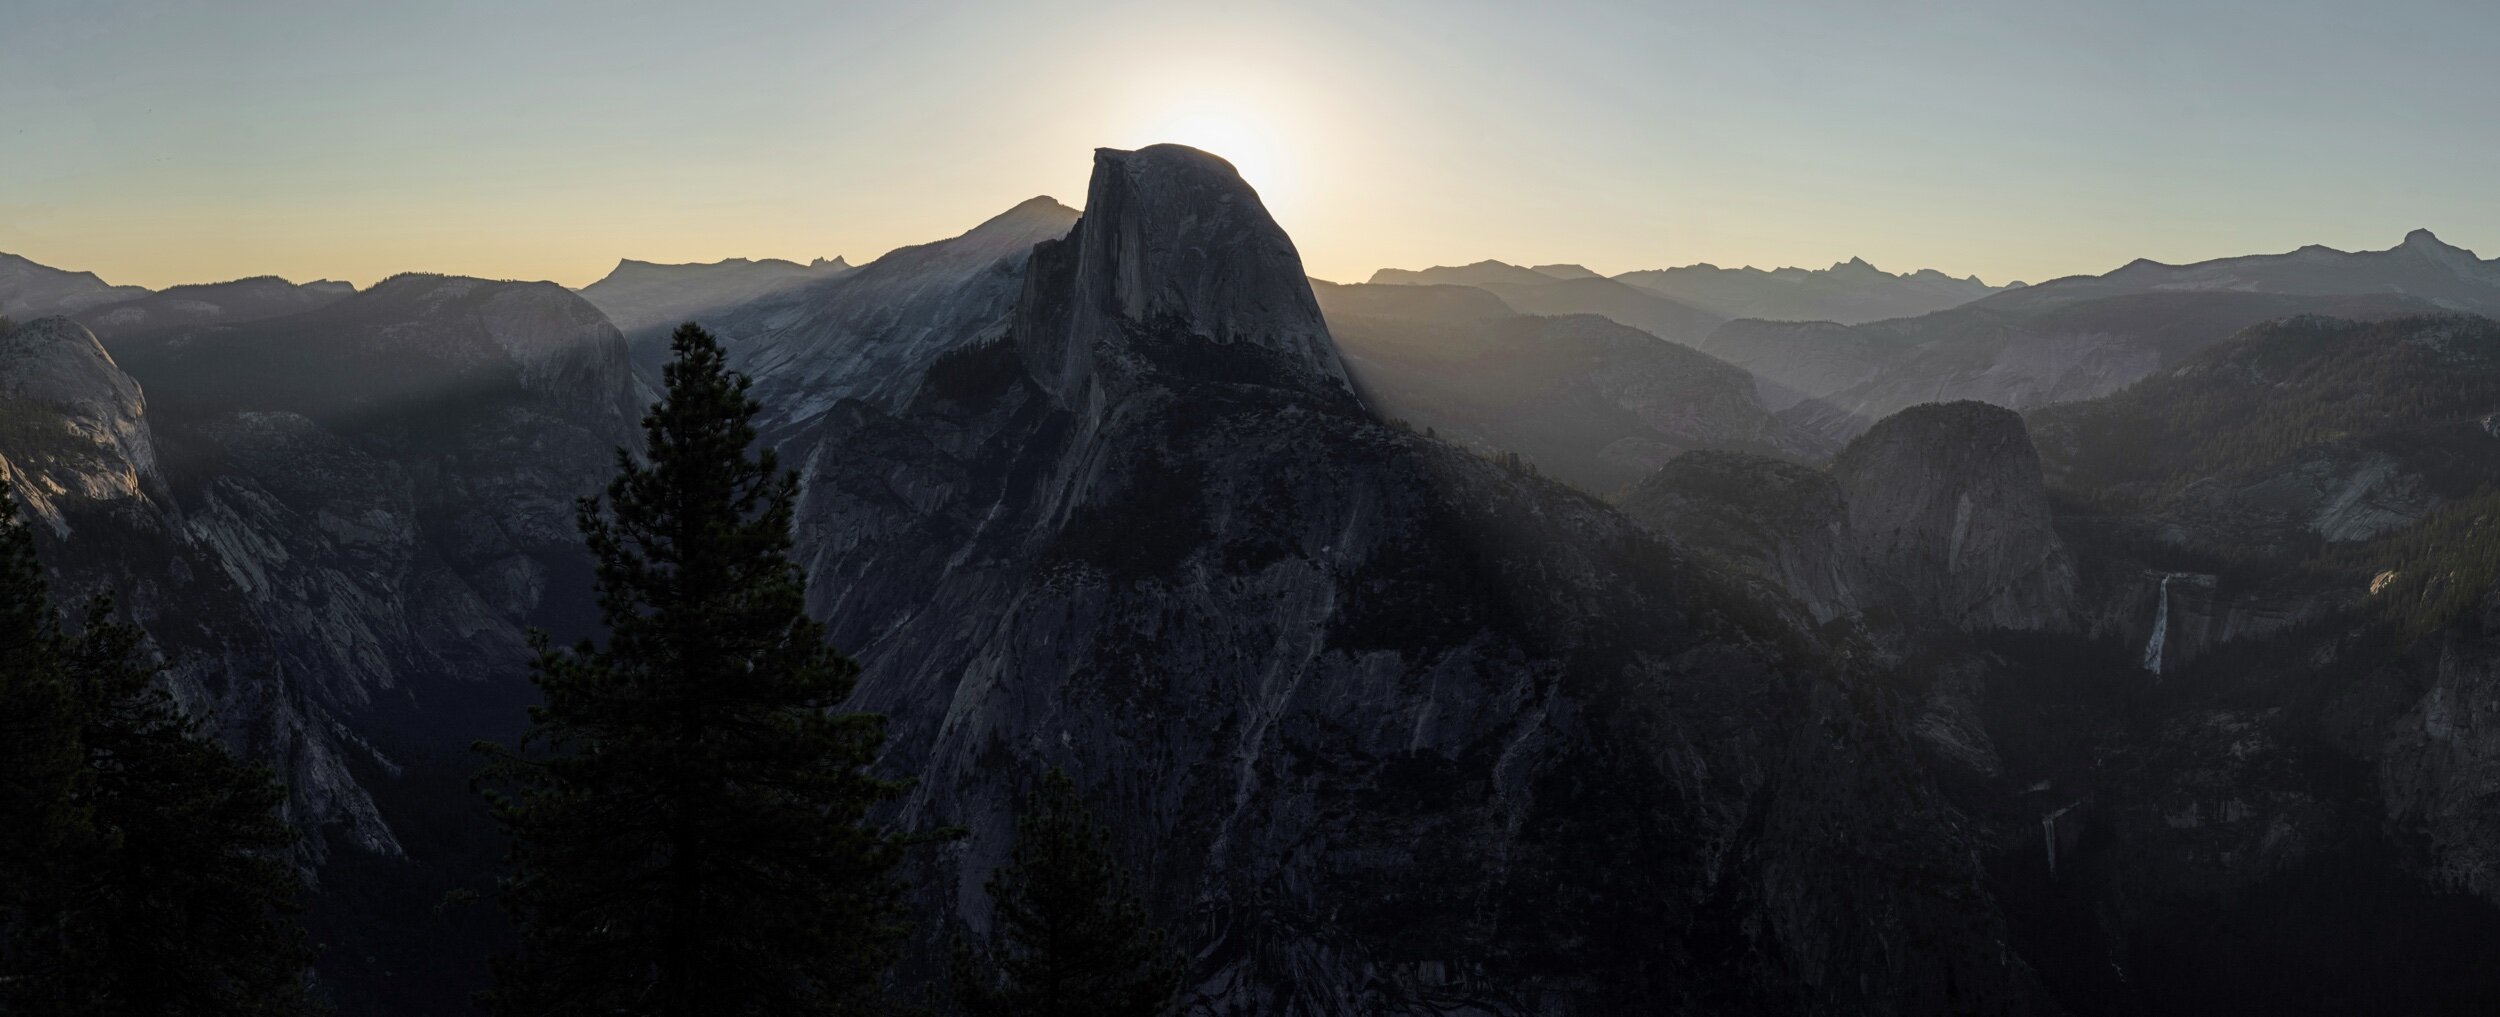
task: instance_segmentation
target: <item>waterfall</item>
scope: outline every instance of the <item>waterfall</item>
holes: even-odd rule
[[[2170,605],[2168,588],[2174,576],[2166,573],[2160,584],[2157,612],[2148,642],[2144,651],[2142,667],[2157,676],[2163,671],[2163,655]]]
[[[2045,814],[2040,821],[2043,834],[2047,866],[2052,878],[2056,874],[2058,859],[2058,847],[2061,833],[2060,826],[2063,817],[2081,803],[2079,801]]]

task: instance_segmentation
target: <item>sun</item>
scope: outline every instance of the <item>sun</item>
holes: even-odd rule
[[[1156,120],[1148,129],[1153,141],[1175,143],[1197,148],[1228,160],[1269,205],[1293,193],[1291,170],[1275,131],[1263,119],[1240,108],[1213,104],[1192,104],[1176,107]]]

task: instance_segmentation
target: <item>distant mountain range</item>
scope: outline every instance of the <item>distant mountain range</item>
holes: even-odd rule
[[[1822,270],[1780,268],[1767,271],[1750,267],[1727,269],[1707,264],[1624,273],[1615,279],[1725,318],[1794,321],[1824,321],[1849,324],[1932,313],[2022,286],[2019,282],[2003,286],[1990,286],[1974,276],[1958,279],[1928,268],[1896,276],[1855,257]]]
[[[1574,263],[1524,267],[1496,261],[1418,270],[1381,269],[1369,281],[1385,285],[1465,285],[1496,292],[1520,311],[1539,314],[1596,313],[1690,346],[1728,320],[1826,321],[1847,324],[1918,315],[1949,308],[2023,285],[1991,286],[1974,277],[1957,279],[1929,269],[1895,276],[1856,258],[1825,269],[1724,269],[1710,264],[1623,273],[1610,279]]]
[[[1418,271],[1382,269],[1369,279],[1373,285],[1455,285],[1479,288],[1495,294],[1516,311],[1538,315],[1595,314],[1678,343],[1694,346],[1727,318],[1693,307],[1670,298],[1592,273],[1577,266],[1547,266],[1546,270],[1529,269],[1492,260],[1459,267],[1439,267]]]

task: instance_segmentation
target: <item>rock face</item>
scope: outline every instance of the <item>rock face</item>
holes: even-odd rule
[[[73,272],[49,267],[16,255],[0,254],[0,316],[22,321],[40,317],[73,314],[94,306],[145,295],[149,291],[136,286],[111,286],[90,272]]]
[[[1701,451],[1679,455],[1626,495],[1621,505],[1627,514],[1694,547],[1712,549],[1748,566],[1775,589],[1797,600],[1812,623],[1822,624],[1862,612],[1856,589],[1859,568],[1845,495],[1829,471],[1756,455]]]
[[[1036,253],[1048,263],[1027,274],[1013,333],[1018,350],[1045,388],[1063,405],[1098,412],[1134,376],[1169,367],[1212,367],[1232,373],[1226,380],[1288,386],[1327,398],[1352,401],[1353,386],[1332,342],[1296,251],[1227,162],[1181,146],[1156,146],[1134,152],[1099,149],[1086,204],[1094,226]],[[1177,354],[1169,365],[1153,360],[1165,353]]]
[[[1084,220],[1031,257],[1003,336],[975,328],[897,389],[907,400],[848,399],[820,416],[810,447],[798,527],[815,610],[864,665],[860,703],[890,715],[889,766],[918,779],[901,822],[961,824],[970,835],[929,873],[931,903],[983,931],[982,879],[1004,856],[1020,776],[1054,764],[1075,774],[1164,921],[1198,945],[1187,997],[1194,1012],[1564,1014],[1659,1009],[1856,1013],[2027,1012],[2041,999],[2023,964],[2003,961],[1969,848],[1918,775],[1909,738],[1881,699],[1808,674],[1731,620],[1743,598],[1597,502],[1375,421],[1355,399],[1290,244],[1227,166],[1201,153],[1169,148],[1102,153]]]
[[[591,307],[559,286],[403,275],[308,314],[166,336],[128,347],[121,359],[154,397],[154,425],[175,451],[169,455],[190,536],[216,553],[297,673],[315,677],[328,704],[351,711],[410,694],[413,680],[518,671],[521,625],[533,621],[550,586],[579,582],[582,566],[571,520],[573,498],[596,490],[612,469],[614,448],[632,447],[639,400],[619,334]]]
[[[68,527],[60,500],[66,498],[98,503],[142,500],[162,490],[153,440],[145,423],[146,404],[138,385],[121,371],[93,334],[67,318],[53,317],[34,320],[0,336],[0,411],[13,456],[13,480],[28,509],[64,535]]]
[[[1022,269],[1035,244],[1065,235],[1077,212],[1045,197],[1028,200],[952,239],[897,250],[827,282],[753,301],[717,315],[709,324],[730,343],[731,364],[755,379],[757,397],[766,405],[766,429],[773,437],[794,433],[845,400],[859,399],[890,407],[907,398],[938,357],[963,345],[997,337],[1022,285]]]
[[[111,437],[70,484],[54,469],[22,472],[67,493],[53,497],[67,534],[46,556],[70,597],[108,590],[168,656],[177,695],[248,758],[272,764],[289,782],[289,815],[315,833],[307,847],[325,889],[310,914],[316,935],[330,943],[321,976],[354,1002],[397,1000],[416,1010],[455,1006],[472,984],[450,965],[470,962],[480,923],[460,916],[419,928],[377,924],[361,907],[422,913],[443,891],[473,878],[488,849],[470,843],[469,741],[508,737],[524,715],[528,625],[571,639],[589,630],[588,563],[573,528],[573,503],[612,476],[616,448],[633,446],[642,394],[628,368],[622,337],[591,306],[558,286],[405,275],[301,313],[128,332],[109,359],[80,326],[56,319],[31,332],[38,349],[10,348],[10,385],[35,394],[9,407],[53,407],[49,420]],[[17,373],[20,361],[61,368]],[[0,456],[25,458],[0,437]]]
[[[2072,606],[2074,568],[2053,528],[2038,457],[2020,417],[2009,410],[1972,401],[1914,407],[1881,421],[1842,452],[1831,469],[1846,498],[1850,541],[1860,556],[1861,589],[1872,605],[1915,616],[1941,618],[1960,628],[2054,628]]]
[[[1645,477],[1679,453],[1698,448],[1737,449],[1816,457],[1832,450],[1783,431],[1757,399],[1751,376],[1727,364],[1595,315],[1519,316],[1481,289],[1441,286],[1340,286],[1314,284],[1329,327],[1365,397],[1377,412],[1487,454],[1517,453],[1538,468],[1594,494],[1610,495]]]
[[[1929,314],[2021,286],[1993,287],[1974,277],[1957,279],[1931,269],[1896,275],[1878,269],[1859,258],[1820,270],[1781,268],[1767,271],[1753,268],[1727,269],[1707,264],[1625,273],[1615,279],[1727,319],[1854,324]]]
[[[2064,629],[2074,624],[2076,574],[2073,561],[2054,528],[2037,455],[2019,416],[2001,408],[1966,402],[1915,407],[1886,419],[1841,452],[1828,472],[1743,454],[1686,455],[1647,480],[1624,501],[1626,511],[1657,530],[1736,557],[1799,602],[1816,623],[1860,615],[1885,625],[1938,625],[1961,631]]]

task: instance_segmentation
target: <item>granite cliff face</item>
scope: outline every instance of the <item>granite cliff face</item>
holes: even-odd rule
[[[768,441],[797,432],[844,400],[859,399],[889,406],[907,398],[938,357],[962,345],[997,336],[1021,286],[1021,269],[1035,244],[1065,235],[1077,213],[1046,197],[1030,199],[954,238],[897,250],[828,281],[743,304],[706,322],[729,343],[732,365],[755,379],[757,397],[764,403]]]
[[[2038,455],[2018,414],[1975,401],[1913,407],[1880,422],[1836,457],[1832,474],[1846,497],[1850,541],[1860,558],[1861,595],[1869,606],[1909,616],[1939,618],[1959,628],[2039,629],[2057,627],[2073,604],[2074,568],[2052,526]]]
[[[98,503],[143,502],[162,492],[154,443],[146,424],[146,404],[138,385],[122,372],[92,333],[68,318],[50,317],[28,322],[0,336],[0,413],[14,457],[10,473],[26,507],[60,534],[67,532],[61,499]]]
[[[1862,613],[1857,589],[1860,568],[1844,492],[1829,471],[1774,458],[1738,453],[1699,451],[1678,456],[1626,494],[1621,506],[1628,516],[1695,547],[1725,555],[1778,592],[1798,601],[1811,625],[1827,623]]]
[[[1857,615],[1884,627],[1936,625],[1959,631],[2056,630],[2075,624],[2075,565],[2053,524],[2038,457],[2020,417],[2002,408],[1965,402],[1914,407],[1879,423],[1841,452],[1827,471],[1748,455],[1688,455],[1673,462],[1629,494],[1623,506],[1636,520],[1737,558],[1799,602],[1816,623]]]
[[[421,929],[376,923],[361,907],[424,909],[447,888],[475,878],[492,848],[473,836],[467,742],[508,735],[526,701],[524,626],[543,626],[565,639],[588,631],[588,565],[572,525],[573,501],[611,476],[617,447],[633,447],[642,392],[628,369],[622,337],[587,303],[556,286],[403,275],[358,295],[322,295],[307,312],[266,316],[186,315],[147,329],[128,315],[109,355],[86,329],[63,318],[35,322],[0,341],[10,370],[0,378],[0,452],[19,491],[51,525],[46,558],[67,598],[108,591],[165,653],[176,696],[247,758],[272,765],[289,783],[288,815],[313,833],[306,854],[325,890],[311,913],[316,935],[329,945],[322,978],[360,1004],[396,999],[454,1006],[471,982],[436,969],[467,949],[449,942],[479,934],[475,918],[451,918]]]
[[[929,873],[932,901],[978,928],[983,875],[1004,856],[1017,777],[1054,764],[1076,773],[1124,856],[1141,863],[1157,915],[1198,945],[1188,998],[1204,1012],[1551,1014],[1750,1007],[1802,1012],[2026,1011],[2039,1001],[2024,967],[1984,948],[1998,936],[1967,849],[1917,774],[1909,741],[1883,699],[1823,677],[1743,623],[1745,598],[1599,503],[1376,421],[1357,403],[1289,242],[1222,162],[1186,149],[1102,152],[1084,220],[1033,254],[1003,337],[977,330],[935,360],[903,403],[849,399],[822,416],[799,520],[812,603],[865,666],[860,701],[891,716],[890,766],[919,780],[901,820],[962,823],[971,836]]]
[[[1097,417],[1137,377],[1163,370],[1214,371],[1209,381],[1288,387],[1328,401],[1352,401],[1354,391],[1293,248],[1228,163],[1190,148],[1158,146],[1134,152],[1099,150],[1086,204],[1094,225],[1036,253],[1043,262],[1027,273],[1013,328],[1016,347],[1039,381],[1062,406]]]

